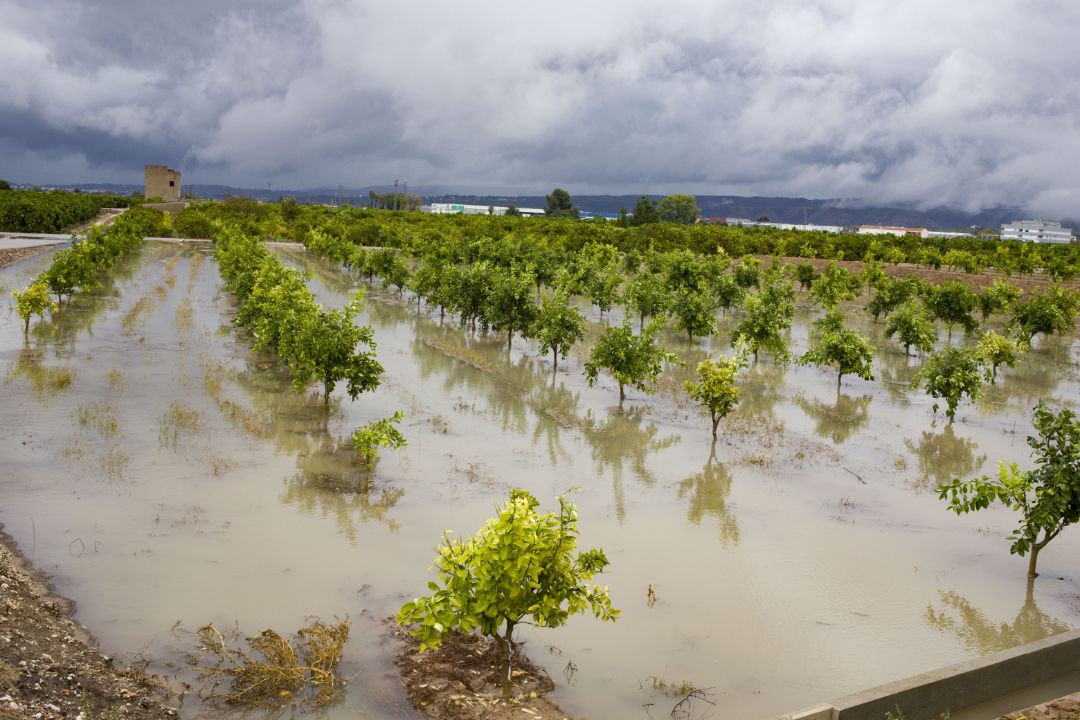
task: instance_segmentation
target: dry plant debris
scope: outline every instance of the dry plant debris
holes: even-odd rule
[[[199,649],[213,659],[207,664],[196,663],[201,677],[206,683],[203,689],[205,699],[235,706],[306,704],[319,708],[333,699],[345,683],[336,673],[349,632],[350,624],[348,618],[331,625],[317,619],[297,632],[295,639],[291,642],[272,629],[264,629],[259,634],[231,644],[212,623],[198,629]]]

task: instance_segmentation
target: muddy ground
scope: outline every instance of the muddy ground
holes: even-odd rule
[[[1077,693],[1043,704],[1029,708],[1023,711],[1014,713],[1005,716],[1000,720],[1080,720],[1080,693]]]
[[[526,717],[545,720],[569,720],[569,716],[544,696],[555,688],[552,679],[528,660],[521,648],[517,648],[512,662],[513,692],[510,700],[501,699],[498,668],[498,650],[494,640],[476,634],[452,635],[436,649],[418,653],[419,641],[389,619],[388,623],[401,646],[395,657],[395,662],[404,683],[408,699],[426,717],[441,720],[500,720]]]
[[[176,717],[176,711],[165,703],[171,694],[162,682],[137,670],[121,666],[98,650],[86,632],[71,619],[74,607],[70,602],[54,595],[47,581],[31,569],[15,549],[11,539],[0,530],[0,720],[31,718],[38,720],[81,717],[85,720],[100,718],[143,720]]]

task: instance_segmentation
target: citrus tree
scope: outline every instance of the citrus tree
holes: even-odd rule
[[[853,300],[857,298],[862,288],[862,280],[848,269],[839,267],[834,259],[811,284],[810,293],[816,302],[826,308],[836,308],[840,302]]]
[[[759,351],[763,349],[771,353],[777,361],[786,362],[790,356],[784,333],[790,328],[794,312],[794,303],[782,290],[772,286],[768,286],[759,292],[748,294],[742,304],[747,315],[734,329],[732,335],[732,346],[741,341],[745,343],[753,355],[755,365],[758,361]],[[791,286],[787,285],[787,290],[791,291]]]
[[[885,335],[889,338],[896,336],[897,340],[904,346],[905,355],[910,355],[912,346],[922,352],[930,352],[933,348],[937,338],[933,323],[921,306],[915,302],[909,301],[903,305],[888,321],[885,328]]]
[[[357,428],[352,437],[354,445],[369,471],[374,468],[382,448],[387,447],[397,449],[407,445],[407,441],[403,434],[395,426],[404,419],[404,415],[400,410],[389,417],[371,421]]]
[[[706,293],[685,289],[676,293],[672,301],[671,311],[675,319],[675,327],[687,333],[689,341],[692,342],[694,337],[708,337],[715,333],[716,329],[715,317],[716,301]]]
[[[669,309],[670,301],[669,293],[663,279],[660,275],[648,272],[643,272],[635,277],[626,287],[625,296],[626,304],[629,309],[639,314],[639,330],[643,330],[646,318],[654,318],[665,313]]]
[[[1064,409],[1056,414],[1041,401],[1034,409],[1034,425],[1039,437],[1028,436],[1027,441],[1035,461],[1035,469],[1020,470],[1018,464],[1000,463],[997,478],[987,476],[966,480],[956,480],[940,489],[940,498],[947,501],[949,509],[961,514],[984,509],[996,502],[1021,514],[1019,525],[1010,537],[1011,542],[1010,553],[1022,556],[1029,553],[1028,578],[1035,579],[1039,553],[1068,526],[1080,520],[1080,422],[1071,410]]]
[[[568,295],[565,290],[560,290],[551,295],[545,295],[542,300],[531,332],[538,343],[540,352],[545,354],[551,350],[553,362],[553,372],[557,372],[559,357],[566,358],[571,347],[584,338],[584,319],[579,309],[570,304]]]
[[[23,290],[13,290],[11,294],[16,299],[16,311],[24,323],[24,334],[28,333],[30,320],[33,315],[37,315],[43,318],[46,311],[56,312],[57,304],[49,297],[49,288],[43,280],[37,279]]]
[[[924,299],[927,307],[934,316],[946,324],[948,331],[948,339],[951,343],[953,329],[956,324],[960,324],[968,334],[975,331],[979,327],[972,314],[978,306],[978,299],[967,283],[959,280],[949,280],[937,286],[926,289]]]
[[[345,381],[349,396],[354,400],[360,393],[375,389],[379,384],[383,368],[375,357],[375,344],[372,327],[355,325],[354,319],[359,312],[362,296],[359,292],[356,298],[343,309],[322,310],[300,316],[294,332],[284,337],[279,347],[282,355],[286,358],[293,373],[294,389],[301,390],[313,379],[322,383],[324,404],[329,404],[329,397],[338,382]],[[367,346],[367,350],[358,350],[360,344]]]
[[[482,313],[494,329],[500,331],[506,330],[507,336],[507,350],[511,349],[513,336],[515,331],[527,336],[537,318],[537,308],[532,298],[533,277],[526,272],[506,271],[495,275],[494,282],[486,299],[486,307]]]
[[[649,324],[641,334],[635,335],[628,319],[621,324],[606,327],[584,365],[584,373],[590,387],[595,383],[601,370],[607,370],[619,385],[619,401],[621,406],[625,398],[625,385],[631,385],[644,392],[651,393],[655,390],[653,386],[665,363],[671,364],[680,362],[677,356],[662,349],[656,342],[656,336],[663,327],[662,320],[656,320]]]
[[[799,358],[799,364],[806,365],[810,364],[835,367],[837,371],[837,390],[839,391],[843,374],[854,374],[866,380],[874,380],[872,368],[875,351],[874,346],[867,337],[855,330],[843,326],[843,317],[839,316],[835,325],[822,333],[812,344],[808,351]]]
[[[1010,324],[1022,338],[1029,342],[1038,334],[1068,333],[1073,328],[1077,311],[1080,306],[1080,294],[1072,290],[1064,289],[1060,286],[1054,286],[1045,292],[1033,295],[1026,300],[1015,303],[1013,307],[1013,316]]]
[[[996,383],[996,374],[999,366],[1003,365],[1009,367],[1013,366],[1019,357],[1021,349],[1016,342],[993,331],[986,331],[980,338],[977,344],[976,349],[986,363],[991,369],[991,383]]]
[[[698,382],[686,381],[685,388],[690,398],[709,411],[711,420],[711,434],[714,442],[717,436],[718,422],[737,406],[739,399],[739,388],[736,383],[739,372],[747,366],[749,352],[744,345],[738,345],[734,355],[730,357],[722,357],[715,360],[707,359],[697,365]]]
[[[504,698],[511,693],[513,629],[525,621],[540,627],[560,627],[570,616],[591,611],[598,619],[615,621],[620,611],[613,609],[607,588],[586,584],[610,564],[602,549],[578,550],[577,508],[563,496],[559,496],[559,512],[537,513],[538,501],[526,490],[514,489],[496,517],[490,518],[478,532],[466,539],[443,537],[434,564],[439,580],[427,583],[432,594],[404,603],[397,616],[398,624],[414,626],[412,632],[420,641],[420,651],[437,647],[450,632],[479,632],[495,639],[499,648],[499,674]]]
[[[988,377],[981,355],[974,350],[949,347],[931,355],[917,373],[911,384],[913,389],[924,387],[927,394],[934,398],[943,398],[947,405],[946,415],[949,419],[949,425],[953,423],[956,410],[961,399],[966,396],[973,402],[982,396],[983,387]],[[932,411],[937,412],[939,406],[935,401]]]

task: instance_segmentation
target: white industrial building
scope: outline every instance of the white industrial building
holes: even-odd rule
[[[921,238],[950,238],[970,236],[970,233],[942,231],[935,231],[922,227],[889,226],[869,225],[863,225],[858,228],[858,234],[882,235],[906,236],[910,235],[917,236]]]
[[[844,229],[842,226],[788,223],[765,221],[757,221],[743,218],[725,217],[709,217],[708,222],[715,224],[723,224],[735,226],[746,226],[769,227],[786,230],[794,230],[808,232],[842,233]]]
[[[1000,239],[1005,240],[1016,240],[1041,243],[1065,244],[1077,241],[1070,229],[1062,227],[1060,223],[1040,220],[1019,220],[1011,223],[1002,225]]]
[[[504,215],[509,208],[505,206],[494,206],[451,203],[432,203],[426,208],[429,213],[436,214],[497,215]],[[536,208],[518,208],[518,212],[523,216],[541,216],[545,214],[545,210]]]

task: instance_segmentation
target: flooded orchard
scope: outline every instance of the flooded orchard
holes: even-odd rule
[[[427,586],[435,546],[445,530],[472,534],[514,486],[528,489],[550,510],[556,496],[576,486],[583,545],[604,547],[612,566],[600,579],[623,614],[615,624],[579,617],[560,630],[520,629],[528,655],[557,681],[553,699],[569,713],[589,717],[663,717],[685,683],[708,690],[718,717],[761,718],[1080,626],[1080,532],[1066,532],[1043,552],[1034,596],[1026,595],[1026,562],[1007,553],[1015,516],[999,509],[957,518],[936,497],[937,483],[994,469],[996,460],[1028,463],[1031,408],[1041,398],[1072,406],[1080,395],[1073,338],[1043,340],[975,404],[962,404],[955,425],[933,422],[932,399],[907,387],[917,368],[859,310],[848,315],[878,346],[874,382],[846,377],[838,393],[832,371],[760,362],[742,377],[743,403],[720,425],[720,439],[711,453],[707,420],[681,390],[699,360],[727,350],[735,316],[726,317],[711,344],[670,333],[665,342],[686,364],[664,374],[656,396],[631,390],[621,412],[613,381],[587,387],[581,366],[602,325],[594,313],[589,336],[554,373],[532,344],[468,331],[408,297],[373,288],[359,320],[373,327],[384,374],[380,388],[351,403],[339,388],[326,411],[319,391],[295,394],[286,371],[231,325],[236,305],[222,286],[210,245],[146,243],[140,253],[121,261],[97,291],[75,296],[53,319],[32,322],[26,340],[8,293],[48,266],[49,254],[0,270],[6,312],[0,312],[0,450],[4,458],[0,519],[28,559],[50,575],[106,652],[182,683],[198,684],[185,660],[196,628],[210,622],[251,635],[269,626],[287,635],[312,616],[350,618],[354,626],[340,670],[351,682],[340,702],[319,711],[319,717],[416,717],[401,689],[384,620]],[[358,425],[403,410],[407,448],[384,453],[371,480],[363,472],[349,437]],[[311,272],[310,286],[323,305],[343,306],[359,284],[346,271],[304,252],[280,249],[282,261]],[[801,353],[814,312],[803,307],[796,313],[792,348]],[[189,690],[180,711],[187,717],[215,715]]]

